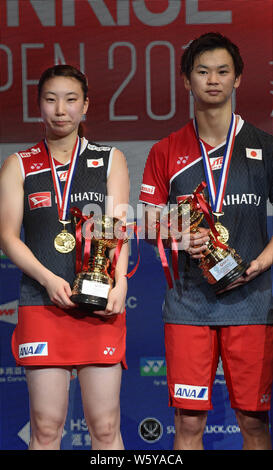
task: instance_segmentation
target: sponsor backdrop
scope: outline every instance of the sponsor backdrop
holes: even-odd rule
[[[42,127],[36,102],[36,84],[42,70],[55,63],[72,63],[88,74],[90,87],[91,104],[85,124],[88,140],[115,145],[126,153],[131,177],[131,203],[136,218],[138,192],[145,160],[153,142],[184,125],[192,114],[192,102],[190,96],[184,91],[179,73],[180,54],[191,39],[208,30],[221,31],[238,43],[246,63],[244,77],[238,96],[234,96],[234,107],[244,118],[268,132],[272,131],[272,12],[272,0],[168,0],[1,0],[1,33],[0,56],[1,64],[0,93],[2,106],[0,144],[1,155],[0,164],[12,152],[25,149],[42,138]],[[121,425],[126,449],[172,449],[174,435],[173,410],[168,407],[161,308],[165,289],[165,281],[157,250],[141,241],[140,246],[141,265],[129,284],[127,307],[128,326],[127,357],[129,369],[124,372],[121,393]],[[28,397],[24,368],[16,366],[10,350],[10,339],[16,323],[20,274],[17,268],[0,251],[0,449],[27,449],[30,433]],[[230,408],[222,367],[220,361],[215,379],[213,396],[214,410],[210,413],[205,432],[204,441],[207,449],[241,449],[242,438],[233,412]],[[69,408],[62,441],[62,449],[90,449],[90,441],[82,410],[79,386],[75,371],[71,379]],[[130,269],[135,265],[137,258],[137,244],[134,238],[131,242]],[[268,222],[270,236],[272,232],[272,213],[269,207]]]

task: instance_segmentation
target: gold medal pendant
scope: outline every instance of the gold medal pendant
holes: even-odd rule
[[[54,242],[54,246],[56,250],[57,251],[63,254],[70,253],[75,248],[76,242],[75,237],[70,233],[66,230],[65,225],[71,222],[69,221],[60,221],[63,225],[63,230],[55,237]]]

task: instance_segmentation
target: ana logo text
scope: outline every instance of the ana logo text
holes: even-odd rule
[[[19,345],[19,358],[23,358],[33,356],[47,356],[48,354],[48,343],[46,342],[35,342],[31,343],[26,343]]]
[[[208,400],[208,387],[197,386],[180,384],[175,384],[174,395],[177,398],[189,399],[194,400]]]

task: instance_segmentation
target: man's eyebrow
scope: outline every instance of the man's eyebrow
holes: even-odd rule
[[[198,64],[196,67],[197,68],[203,68],[208,69],[211,68],[207,66],[202,64]],[[230,65],[228,64],[223,64],[216,67],[219,69],[222,68],[230,67]]]

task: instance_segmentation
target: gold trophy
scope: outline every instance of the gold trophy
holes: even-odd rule
[[[249,266],[239,255],[235,250],[227,245],[228,235],[228,229],[218,222],[216,224],[211,220],[213,226],[217,231],[219,236],[211,231],[209,233],[209,241],[206,243],[207,247],[203,253],[203,258],[199,261],[199,265],[202,271],[203,275],[212,286],[215,292],[223,290],[230,284],[243,275]],[[178,230],[183,237],[182,224],[183,217],[189,217],[189,232],[198,232],[198,227],[204,217],[204,212],[198,201],[201,199],[207,208],[209,207],[202,190],[198,192],[201,197],[197,198],[196,195],[197,188],[193,194],[185,198],[178,203],[177,210],[172,209],[169,213],[169,228],[172,224],[172,220],[175,216],[172,211],[177,213]]]
[[[129,240],[122,229],[122,221],[117,218],[112,218],[105,215],[103,217],[92,217],[92,227],[94,227],[92,234],[92,245],[95,249],[90,254],[87,266],[77,273],[72,289],[71,301],[83,307],[90,312],[97,310],[105,310],[108,300],[108,296],[113,286],[114,279],[109,272],[111,264],[105,250],[114,248],[119,245],[119,248]]]

